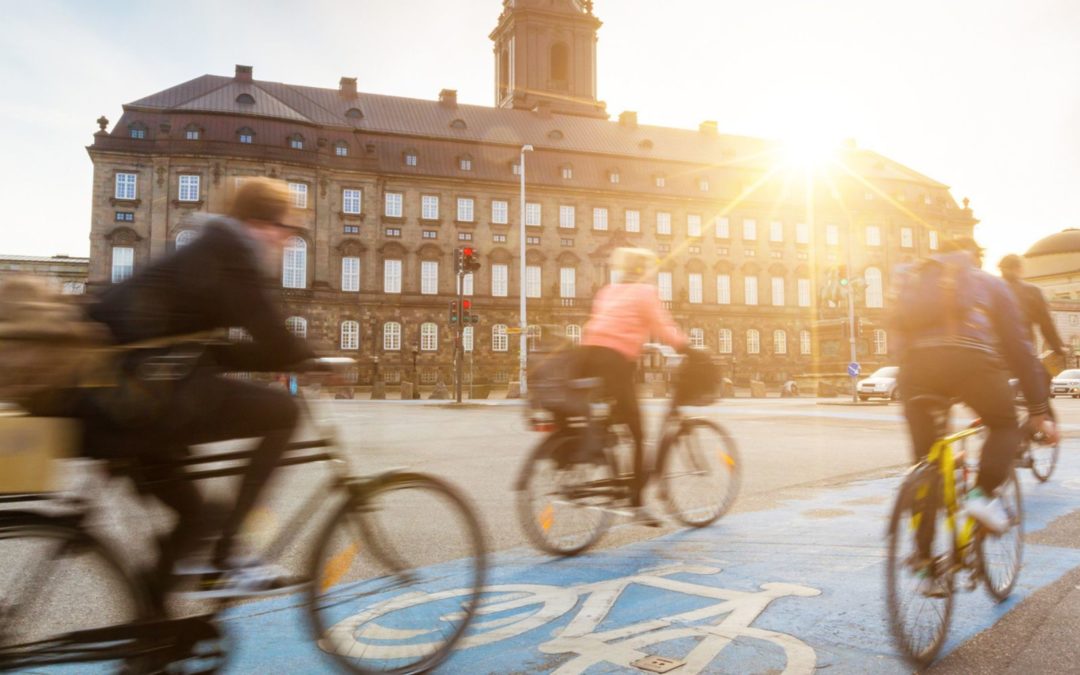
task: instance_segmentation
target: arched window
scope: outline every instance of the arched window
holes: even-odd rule
[[[347,118],[354,119],[363,119],[363,114],[361,110],[355,107],[347,110],[345,114]]]
[[[542,329],[540,325],[528,325],[526,331],[528,351],[536,351],[540,348],[542,335]]]
[[[474,326],[467,326],[463,328],[462,335],[463,352],[472,352],[474,348]]]
[[[252,105],[256,102],[252,95],[245,93],[241,93],[235,99],[238,104],[247,105]]]
[[[286,327],[288,331],[298,338],[307,338],[307,322],[305,318],[296,316],[291,316],[286,319]]]
[[[424,322],[420,328],[420,347],[422,351],[437,351],[438,347],[438,328],[436,323],[432,322]]]
[[[346,320],[341,323],[340,345],[340,349],[345,350],[359,350],[359,323],[354,320]]]
[[[760,354],[760,332],[756,329],[748,329],[746,335],[746,353],[751,354]]]
[[[508,343],[507,326],[504,324],[495,324],[492,328],[492,351],[497,352],[504,352],[508,351]]]
[[[718,352],[722,354],[728,354],[732,353],[732,330],[724,328],[719,330]]]
[[[799,334],[800,354],[805,355],[809,355],[812,353],[811,332],[808,330],[801,330]]]
[[[572,324],[566,326],[565,333],[568,340],[575,345],[579,345],[581,340],[581,326]]]
[[[336,156],[343,157],[348,156],[349,152],[349,148],[348,144],[344,141],[337,141],[334,145],[334,151]]]
[[[397,322],[388,322],[384,324],[383,347],[384,351],[400,351],[401,345],[401,324]]]
[[[566,44],[562,42],[558,42],[552,46],[550,54],[550,67],[551,77],[553,84],[565,86],[569,78],[569,50]]]
[[[306,272],[307,254],[307,243],[303,238],[293,236],[288,239],[283,250],[283,270],[282,275],[283,287],[288,288],[302,289],[306,287],[307,276]]]
[[[689,346],[696,348],[704,348],[705,344],[704,335],[704,330],[701,328],[689,328]]]
[[[887,338],[887,334],[885,330],[881,329],[875,329],[873,334],[874,342],[874,353],[878,355],[883,355],[888,353]]]
[[[883,296],[882,275],[880,270],[875,267],[868,267],[865,271],[864,275],[866,286],[866,290],[865,303],[867,308],[879,308],[883,307]]]
[[[174,247],[176,251],[191,243],[197,238],[198,234],[195,230],[184,230],[176,235]]]
[[[304,147],[304,138],[299,134],[295,134],[289,137],[289,147],[293,149],[302,150]]]
[[[451,121],[450,127],[454,129],[461,130],[467,129],[467,123],[462,119],[458,118]]]
[[[253,143],[254,131],[249,127],[243,127],[237,130],[237,137],[239,142],[243,144],[249,144]]]
[[[774,354],[782,355],[787,354],[787,338],[785,330],[775,330],[773,334],[774,344]]]

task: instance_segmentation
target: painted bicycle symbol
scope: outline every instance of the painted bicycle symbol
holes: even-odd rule
[[[764,583],[758,591],[738,591],[672,577],[686,575],[713,576],[722,570],[717,567],[679,564],[636,573],[622,578],[565,587],[533,584],[509,584],[489,587],[470,633],[462,641],[457,649],[475,648],[518,636],[557,620],[581,605],[568,624],[539,646],[540,653],[571,656],[554,671],[554,675],[578,675],[601,663],[630,668],[633,662],[650,655],[644,648],[689,638],[693,645],[678,672],[685,675],[707,671],[723,650],[735,641],[757,640],[776,646],[787,661],[782,673],[794,675],[814,672],[817,657],[813,649],[794,636],[751,626],[776,598],[788,597],[815,597],[821,591],[805,586],[783,583]],[[464,588],[431,593],[412,593],[387,601],[339,623],[330,633],[336,648],[376,649],[385,658],[392,659],[424,646],[424,635],[438,634],[438,629],[397,633],[390,625],[393,615],[426,603],[452,607],[456,598],[468,594]],[[691,609],[659,618],[652,618],[604,630],[599,630],[625,592],[632,587],[642,587],[716,601],[703,606],[698,600]],[[453,620],[456,616],[451,612],[442,615],[443,620]]]

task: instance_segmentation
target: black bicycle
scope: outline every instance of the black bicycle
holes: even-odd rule
[[[419,673],[439,665],[461,638],[477,609],[486,574],[485,540],[479,523],[467,500],[447,482],[420,473],[393,471],[369,477],[351,476],[332,430],[314,440],[292,443],[280,466],[323,463],[330,474],[283,526],[263,552],[264,559],[297,569],[304,581],[301,598],[316,645],[347,671],[358,673]],[[0,588],[0,672],[90,662],[120,672],[215,673],[225,662],[229,652],[217,616],[231,601],[219,601],[204,612],[178,618],[153,616],[145,586],[132,574],[123,552],[96,534],[105,479],[91,479],[72,494],[0,495]],[[240,475],[250,451],[198,455],[180,461],[190,481]],[[436,590],[470,588],[470,592],[442,598]]]
[[[601,385],[599,378],[580,378],[550,384],[561,401],[574,400],[573,413],[554,420],[544,417],[533,417],[534,428],[550,432],[533,451],[522,468],[516,484],[519,519],[528,537],[539,549],[555,555],[573,556],[591,547],[609,527],[613,516],[629,505],[633,473],[630,436],[614,426],[605,403],[599,402]],[[709,526],[729,510],[739,489],[741,465],[735,441],[722,426],[706,418],[685,415],[683,406],[706,405],[716,398],[714,390],[692,391],[677,384],[663,421],[656,462],[660,493],[670,514],[687,527]],[[650,344],[645,349],[660,354],[672,371],[680,366],[683,357],[667,346]]]

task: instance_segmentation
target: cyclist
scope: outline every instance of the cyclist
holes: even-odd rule
[[[1020,325],[1020,311],[1006,283],[980,270],[982,250],[972,238],[962,238],[946,242],[942,254],[932,257],[942,271],[940,279],[951,279],[950,283],[921,283],[916,277],[926,271],[908,275],[894,301],[890,320],[900,347],[900,369],[898,383],[917,459],[927,454],[937,434],[931,411],[912,402],[915,397],[929,395],[958,398],[975,410],[989,431],[981,456],[977,484],[965,497],[964,509],[991,533],[1003,533],[1009,526],[1008,516],[993,493],[1006,477],[1021,440],[1008,375],[1010,370],[1020,378],[1032,428],[1043,430],[1049,443],[1057,443],[1057,432],[1049,422],[1047,382]],[[920,541],[920,546],[929,549],[929,541]]]
[[[998,265],[1003,278],[1008,284],[1016,299],[1020,309],[1025,333],[1030,343],[1034,346],[1035,342],[1034,326],[1038,326],[1047,347],[1063,358],[1067,358],[1068,353],[1054,324],[1045,299],[1040,288],[1022,280],[1023,263],[1019,255],[1009,254],[1002,258]]]
[[[640,522],[656,527],[661,523],[645,510],[642,495],[648,477],[644,463],[643,434],[634,378],[636,365],[644,344],[653,335],[677,349],[685,350],[688,342],[660,301],[656,286],[650,282],[658,263],[656,256],[649,249],[619,248],[612,253],[611,268],[616,281],[601,288],[594,298],[590,317],[584,328],[581,346],[577,352],[578,371],[583,377],[602,377],[607,392],[614,400],[613,418],[628,425],[633,441],[634,480],[631,485],[631,506]]]
[[[210,218],[195,241],[148,266],[145,270],[105,291],[88,309],[89,316],[107,327],[115,343],[121,345],[224,328],[244,327],[253,340],[209,349],[217,369],[196,369],[192,376],[154,389],[157,405],[145,406],[145,397],[118,405],[114,392],[92,390],[77,402],[77,414],[84,419],[86,451],[93,456],[122,456],[135,461],[134,477],[141,491],[150,492],[177,515],[176,525],[161,543],[157,568],[145,575],[159,610],[166,592],[174,585],[176,563],[195,550],[210,533],[212,517],[196,486],[183,478],[183,469],[170,461],[185,457],[190,445],[240,438],[260,438],[244,475],[233,507],[220,524],[220,535],[194,595],[206,597],[234,597],[278,590],[292,584],[280,571],[234,555],[234,539],[291,438],[300,414],[296,403],[287,393],[215,375],[218,370],[280,370],[314,356],[306,343],[290,334],[263,283],[277,264],[284,241],[296,231],[283,223],[291,214],[291,196],[284,182],[256,177],[238,187],[227,216]]]

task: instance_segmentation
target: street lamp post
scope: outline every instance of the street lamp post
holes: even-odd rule
[[[519,298],[520,305],[519,328],[519,393],[523,399],[527,393],[527,320],[526,297],[526,229],[525,153],[533,151],[533,146],[526,144],[521,147],[519,163],[520,189],[520,208],[519,237],[520,241]]]
[[[412,348],[412,356],[413,386],[412,399],[420,399],[419,390],[418,374],[417,365],[417,360],[419,352],[419,347],[414,345]]]

